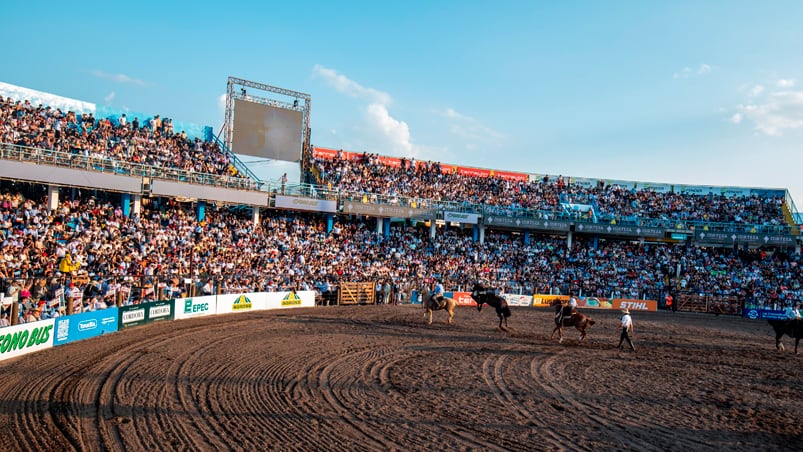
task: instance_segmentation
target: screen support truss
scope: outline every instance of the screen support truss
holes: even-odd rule
[[[302,167],[306,165],[310,151],[310,129],[309,125],[311,101],[311,96],[308,94],[229,76],[227,85],[226,104],[224,126],[225,145],[231,150],[234,134],[234,108],[235,100],[244,100],[274,107],[302,112],[302,147],[301,151]],[[277,98],[282,95],[285,98]]]

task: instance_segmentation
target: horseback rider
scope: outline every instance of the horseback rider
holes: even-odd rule
[[[789,322],[795,321],[799,322],[801,319],[801,314],[799,309],[801,305],[800,301],[795,303],[796,304],[790,306],[785,309],[785,314]]]
[[[564,318],[569,318],[577,312],[576,308],[577,306],[577,302],[576,298],[572,296],[566,304],[562,303],[562,309],[559,310],[558,315],[558,321],[562,322]]]
[[[436,284],[434,289],[431,295],[431,299],[435,307],[439,309],[444,307],[444,288],[441,280],[436,278]]]

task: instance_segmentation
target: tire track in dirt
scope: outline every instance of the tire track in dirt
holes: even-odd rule
[[[506,355],[502,355],[494,354],[487,357],[482,364],[483,376],[486,384],[491,390],[500,403],[504,405],[519,422],[534,427],[538,424],[533,420],[538,417],[533,413],[512,394],[506,382],[505,372],[505,363],[507,359]],[[550,429],[546,429],[538,432],[546,434],[545,440],[548,444],[556,449],[561,449],[566,440],[557,435]],[[523,449],[528,445],[522,445]]]

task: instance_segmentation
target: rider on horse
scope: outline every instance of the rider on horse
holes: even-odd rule
[[[577,306],[577,302],[576,298],[572,296],[567,303],[562,303],[562,309],[560,309],[557,315],[558,317],[557,321],[562,322],[564,318],[569,318],[577,312],[576,308]]]
[[[433,306],[437,307],[438,309],[443,308],[444,304],[444,288],[442,283],[440,279],[436,279],[436,285],[431,295],[431,299],[433,303]]]

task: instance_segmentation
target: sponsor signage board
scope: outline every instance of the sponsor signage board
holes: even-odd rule
[[[500,295],[507,301],[509,306],[531,306],[534,298],[530,295],[506,294],[504,293]]]
[[[694,235],[695,242],[708,243],[730,244],[737,243],[747,244],[766,245],[796,246],[796,237],[789,235],[730,232],[696,231]]]
[[[425,209],[385,204],[375,204],[363,203],[357,200],[344,201],[343,210],[344,213],[376,217],[399,218],[414,218],[433,219],[436,215],[436,210],[432,209]]]
[[[0,361],[52,347],[53,345],[53,337],[54,319],[49,319],[41,321],[0,328]]]
[[[444,211],[444,221],[449,222],[461,223],[470,224],[478,224],[479,219],[479,215],[475,213],[456,212],[448,211]]]
[[[179,319],[189,318],[215,314],[217,311],[216,296],[212,295],[210,296],[205,296],[189,298],[179,298],[175,300],[174,318]]]
[[[101,335],[118,331],[119,314],[118,307],[111,307],[106,309],[59,317],[55,319],[55,324],[54,345],[56,346]]]
[[[118,329],[122,329],[137,326],[156,321],[171,320],[174,318],[174,305],[173,301],[163,300],[158,301],[143,303],[135,305],[123,306],[119,308],[119,318]]]
[[[538,230],[563,231],[570,231],[570,223],[566,221],[539,219],[526,217],[489,216],[483,220],[483,225],[494,227],[501,227]]]
[[[612,235],[636,237],[663,237],[665,229],[660,228],[635,226],[627,225],[620,225],[593,223],[577,223],[575,226],[575,232],[582,233]]]
[[[746,308],[744,311],[744,317],[752,319],[775,320],[783,320],[787,319],[785,311],[779,310],[775,310],[756,308]]]
[[[275,197],[275,207],[295,210],[299,210],[319,212],[324,212],[335,213],[337,210],[337,202],[334,200],[328,200],[291,196],[277,194]]]

